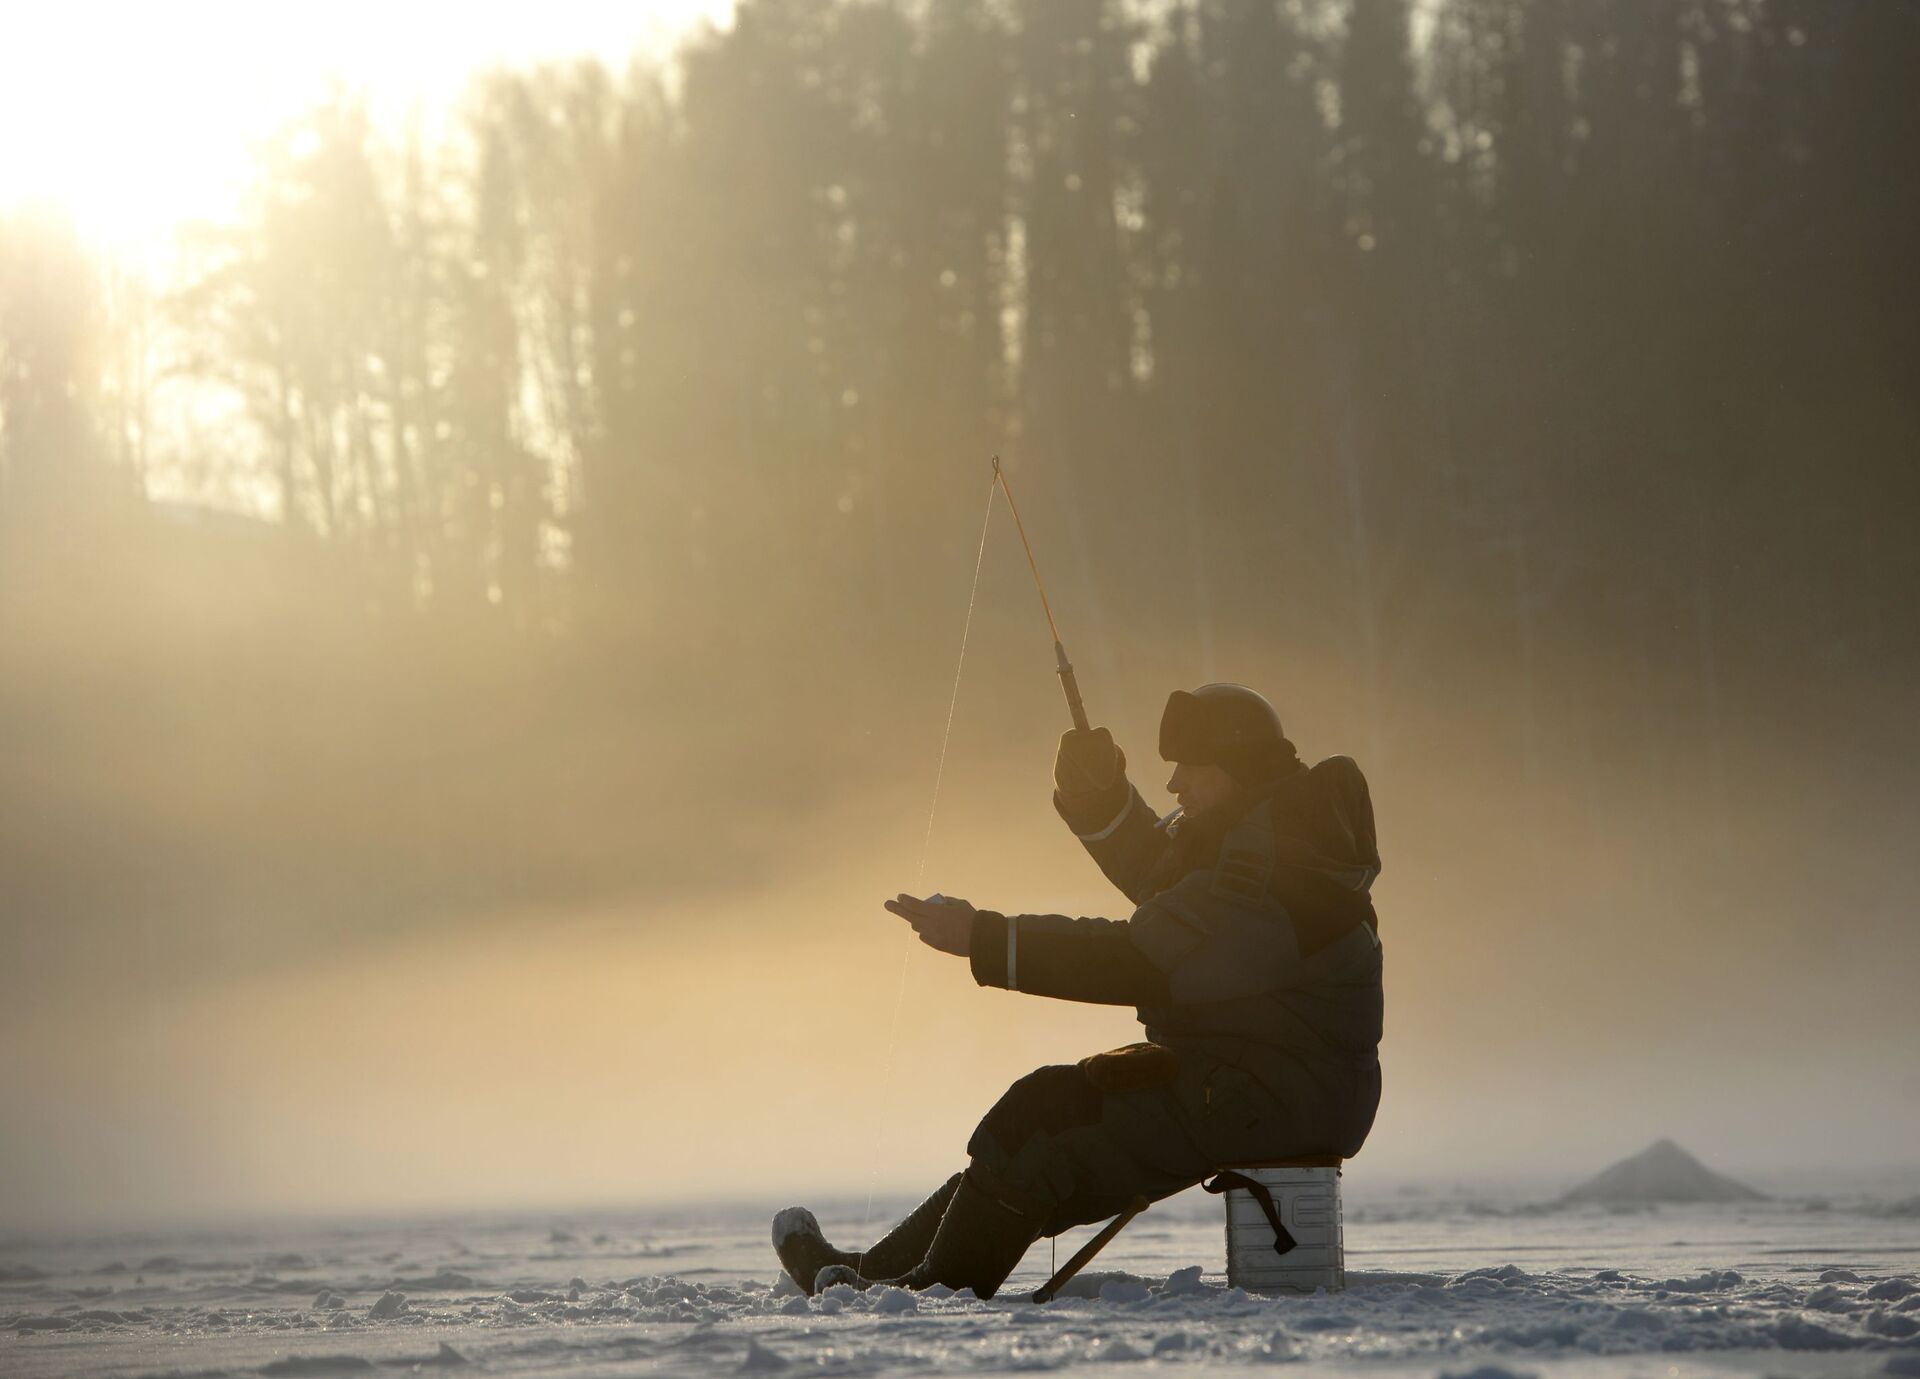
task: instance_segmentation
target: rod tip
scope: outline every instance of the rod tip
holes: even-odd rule
[[[991,459],[991,465],[993,473],[998,474],[1001,468],[1001,463],[1000,458],[996,452]]]

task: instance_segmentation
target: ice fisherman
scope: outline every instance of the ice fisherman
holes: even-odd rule
[[[808,1210],[792,1207],[775,1216],[772,1239],[786,1273],[809,1294],[838,1282],[924,1288],[940,1284],[990,1298],[1036,1239],[1115,1215],[1138,1195],[1154,1201],[1184,1190],[1229,1163],[1358,1152],[1375,1118],[1381,1087],[1378,1051],[1383,1019],[1382,952],[1369,890],[1380,869],[1369,789],[1355,761],[1342,755],[1305,767],[1270,701],[1244,685],[1217,683],[1170,695],[1159,729],[1159,754],[1175,766],[1167,785],[1178,807],[1158,818],[1126,776],[1124,755],[1106,728],[1072,729],[1061,738],[1055,765],[1055,807],[1108,878],[1137,906],[1128,920],[992,912],[953,898],[900,897],[887,903],[931,948],[968,959],[978,984],[1067,1000],[1136,1007],[1147,1040],[1020,1077],[987,1113],[966,1145],[971,1162],[864,1253],[834,1249]]]

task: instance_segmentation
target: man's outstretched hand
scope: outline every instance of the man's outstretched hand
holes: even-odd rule
[[[950,897],[920,899],[903,893],[884,903],[884,908],[908,921],[922,942],[939,951],[959,956],[969,956],[971,948],[971,937],[975,908],[967,901]]]

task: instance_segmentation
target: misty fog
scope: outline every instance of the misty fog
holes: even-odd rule
[[[1228,678],[1265,691],[1307,760],[1348,752],[1367,770],[1379,819],[1387,1005],[1383,1111],[1356,1175],[1581,1175],[1662,1134],[1738,1171],[1908,1163],[1920,1126],[1915,926],[1920,453],[1920,192],[1903,170],[1920,104],[1902,62],[1915,26],[1905,7],[1708,2],[1659,8],[1450,0],[1415,34],[1405,1],[1138,7],[1105,0],[907,7],[757,2],[663,70],[586,62],[477,73],[441,136],[382,126],[345,92],[268,141],[241,220],[183,228],[177,274],[151,282],[88,253],[56,216],[0,215],[0,1223],[649,1200],[731,1191],[915,1189],[954,1170],[973,1122],[1015,1076],[1134,1038],[1130,1011],[1017,1000],[915,944],[881,899],[936,890],[1004,910],[1126,913],[1050,807],[1049,762],[1066,720],[1040,605],[1004,505],[993,512],[937,806],[928,825],[993,454],[1004,457],[1094,722],[1111,725],[1149,802],[1166,806],[1154,729],[1168,690]]]

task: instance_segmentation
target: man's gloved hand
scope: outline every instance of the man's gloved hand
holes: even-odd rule
[[[902,892],[894,900],[883,902],[883,908],[909,921],[922,942],[939,951],[959,956],[969,956],[975,908],[965,900],[936,894],[922,899]]]
[[[1106,727],[1088,729],[1069,729],[1060,739],[1054,770],[1056,787],[1064,800],[1083,800],[1109,793],[1124,779],[1125,756]]]

